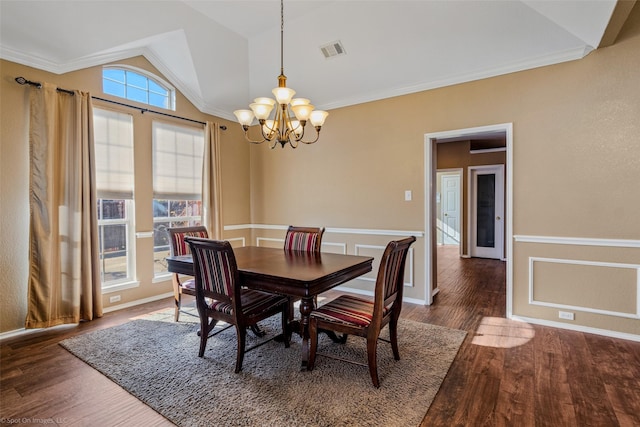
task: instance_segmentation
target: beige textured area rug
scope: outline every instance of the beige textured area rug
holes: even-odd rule
[[[465,337],[467,332],[405,320],[399,323],[400,361],[394,361],[389,343],[379,342],[378,360],[381,388],[374,389],[367,368],[320,356],[316,359],[316,367],[313,372],[300,371],[300,338],[295,336],[288,350],[283,344],[272,341],[246,354],[241,373],[234,374],[236,347],[235,329],[231,328],[209,339],[204,359],[197,356],[199,342],[196,318],[182,315],[179,324],[172,321],[173,310],[166,310],[118,326],[89,333],[62,341],[61,345],[177,425],[186,426],[418,426],[424,417]],[[366,363],[366,348],[364,339],[351,336],[345,345],[334,343],[322,334],[318,351]],[[268,337],[279,332],[279,316],[260,323]],[[248,347],[264,339],[248,334]]]

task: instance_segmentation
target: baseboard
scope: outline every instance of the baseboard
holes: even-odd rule
[[[127,303],[111,306],[103,309],[103,313],[108,313],[119,310],[128,308],[147,303],[152,302],[166,298],[174,296],[173,292],[165,293],[164,294],[156,295],[146,298],[129,302]]]
[[[547,320],[527,317],[512,315],[510,319],[538,325],[551,327],[598,335],[627,340],[631,341],[640,342],[640,335],[626,333],[578,325],[572,325],[567,323],[551,321]]]
[[[78,324],[67,324],[63,325],[60,325],[49,328],[42,328],[30,329],[22,328],[2,333],[0,333],[0,342],[6,339],[28,335],[46,330],[50,330],[54,329],[76,327]],[[173,292],[162,294],[114,306],[111,306],[103,310],[104,314],[119,310],[124,309],[170,297],[173,297]]]

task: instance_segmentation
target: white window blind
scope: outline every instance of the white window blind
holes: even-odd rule
[[[200,200],[202,189],[202,167],[204,144],[204,129],[180,126],[153,121],[153,190],[155,199],[184,200]]]
[[[133,199],[134,186],[133,137],[133,119],[131,115],[102,109],[94,108],[94,141],[95,145],[96,181],[97,197],[103,199]]]

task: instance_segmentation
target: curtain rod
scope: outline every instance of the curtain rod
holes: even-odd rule
[[[103,98],[92,96],[92,98],[101,101],[116,104],[122,106],[139,110],[142,113],[148,112],[169,117],[192,122],[202,124],[200,125],[204,125],[207,123],[200,121],[174,115],[128,104]],[[18,83],[22,85],[31,85],[39,88],[43,87],[41,83],[28,80],[23,77],[18,77],[14,79]],[[75,91],[59,88],[55,90],[69,94],[74,95]],[[220,125],[220,130],[225,130],[228,128],[224,125]]]

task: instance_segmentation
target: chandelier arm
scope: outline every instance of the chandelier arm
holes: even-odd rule
[[[244,136],[247,141],[254,144],[261,144],[267,141],[266,137],[265,139],[263,134],[263,140],[254,140],[250,138],[248,132],[249,126],[243,125]]]
[[[320,133],[320,126],[315,126],[316,134],[316,136],[314,140],[310,141],[306,141],[302,140],[302,138],[298,141],[306,144],[312,144],[318,141]]]

